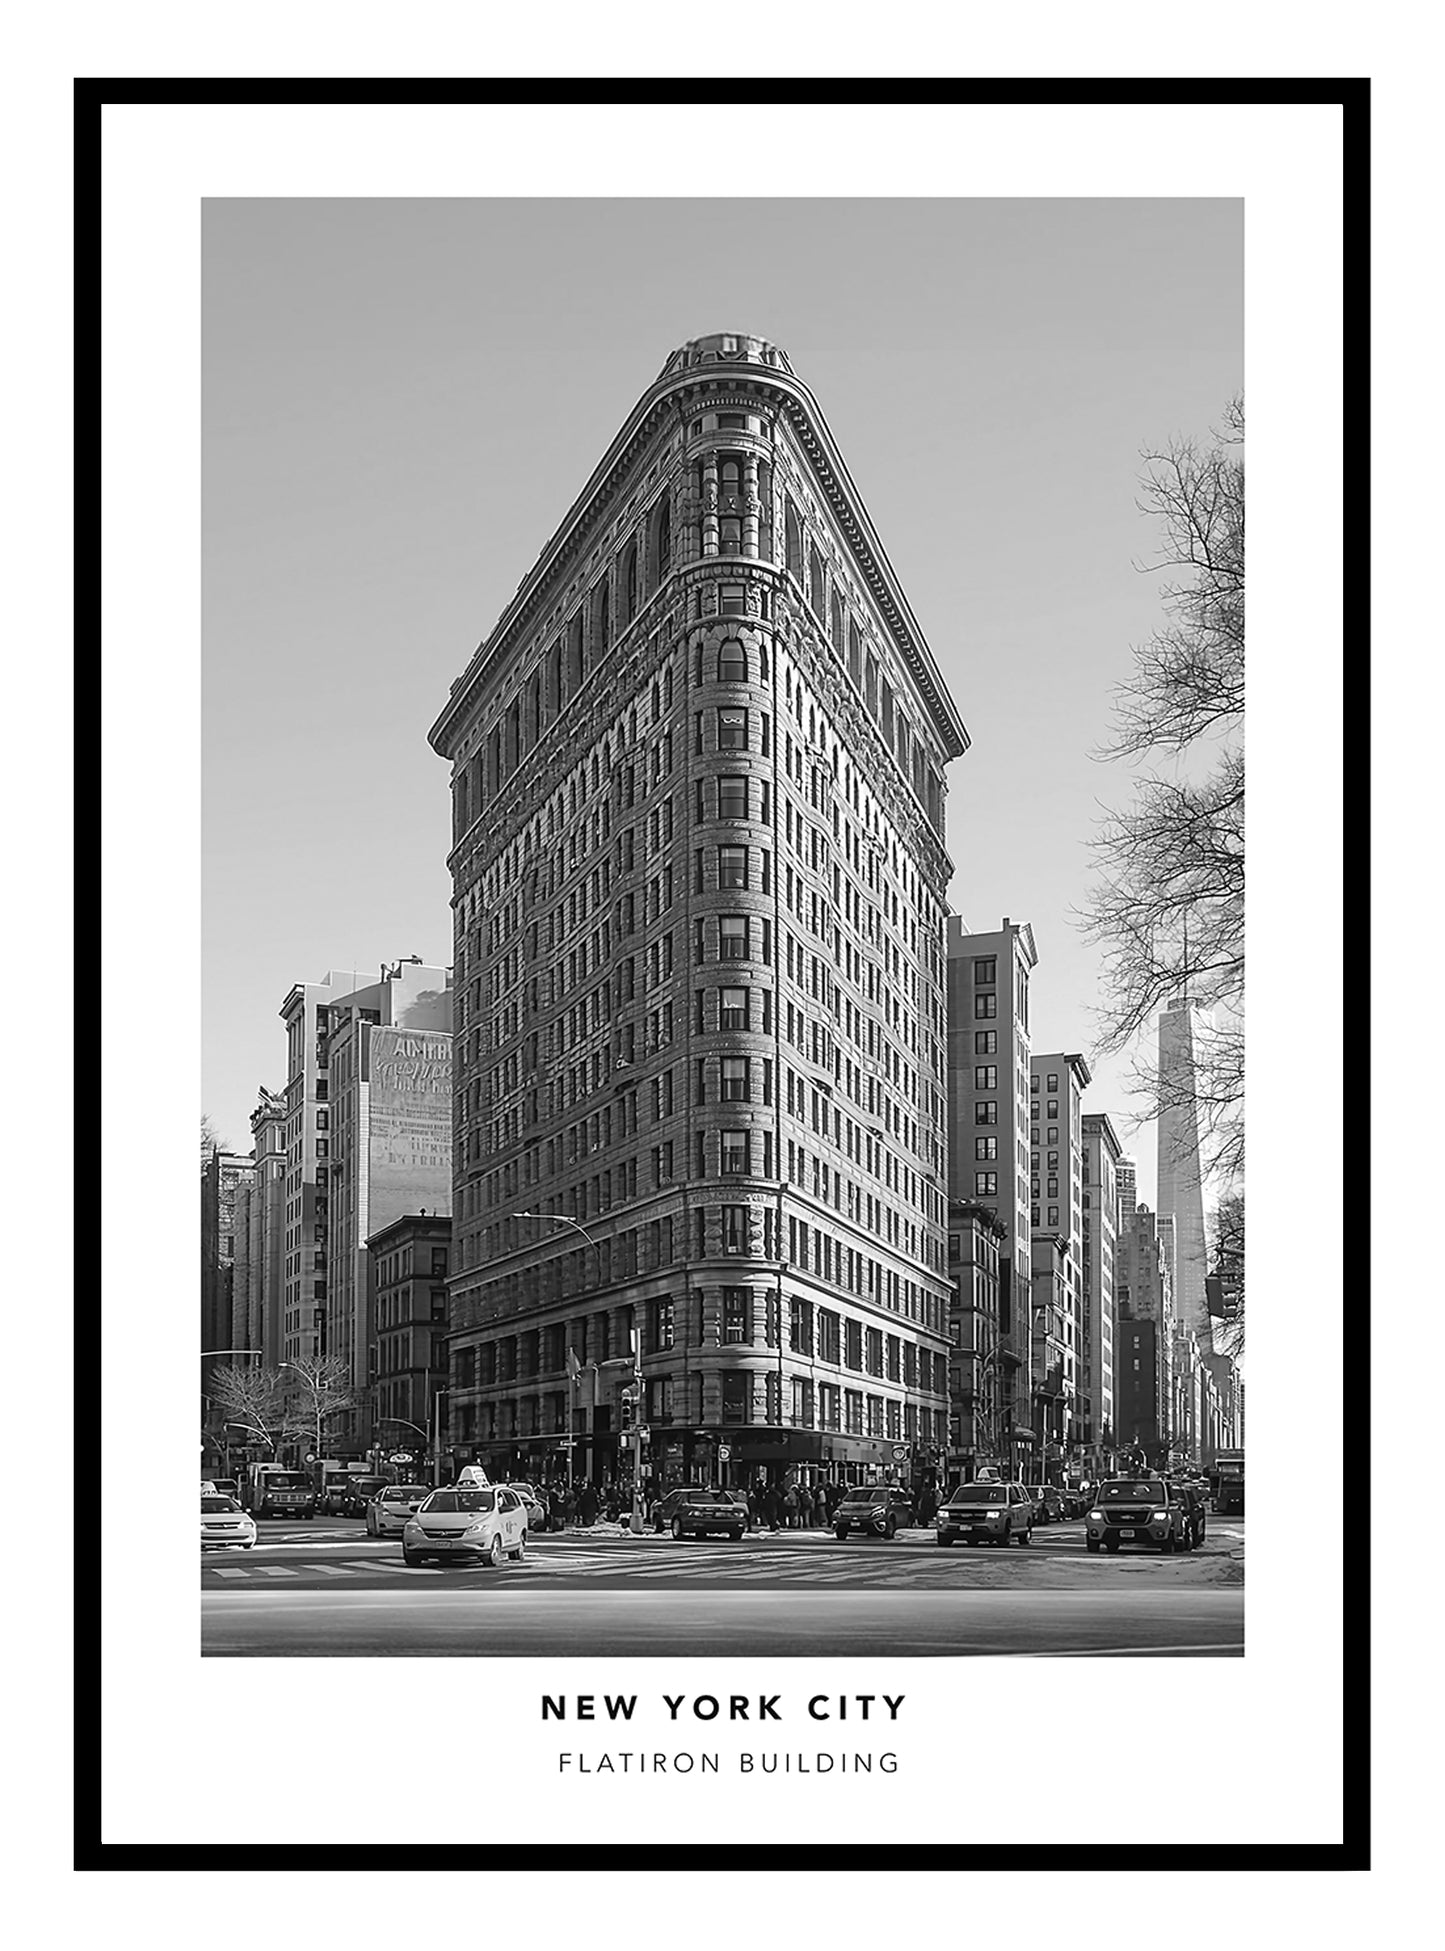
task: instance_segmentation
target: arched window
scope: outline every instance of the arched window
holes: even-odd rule
[[[605,577],[598,586],[594,602],[594,627],[593,636],[594,654],[598,657],[605,655],[610,643],[611,625],[609,584]]]
[[[787,570],[801,584],[803,577],[803,561],[801,528],[796,511],[791,499],[785,499],[785,545]]]
[[[468,771],[466,766],[462,766],[456,777],[454,802],[455,806],[455,836],[458,840],[464,835],[470,824],[470,801]]]
[[[669,498],[665,493],[658,506],[655,524],[653,558],[654,573],[652,586],[655,591],[669,572],[671,559],[671,531]]]
[[[826,613],[824,575],[822,565],[816,550],[809,549],[809,587],[811,605],[821,622]]]
[[[841,652],[844,646],[844,618],[841,600],[835,590],[831,606],[831,634],[834,645]]]
[[[625,607],[623,621],[630,624],[636,618],[638,607],[638,549],[635,539],[626,553],[623,583]]]
[[[849,632],[848,666],[850,675],[854,682],[861,690],[862,682],[862,648],[860,635],[856,623],[850,619]]]

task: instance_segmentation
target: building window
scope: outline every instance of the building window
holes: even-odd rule
[[[998,1188],[998,1177],[996,1172],[975,1172],[975,1192],[977,1196],[997,1196]]]
[[[861,1370],[863,1364],[862,1345],[862,1323],[850,1317],[845,1323],[844,1334],[845,1365],[853,1370]]]
[[[975,1125],[996,1125],[998,1121],[996,1100],[981,1100],[975,1102]]]
[[[728,846],[718,849],[718,884],[721,889],[745,889],[748,884],[748,853],[745,847]]]
[[[840,1358],[840,1317],[830,1310],[820,1309],[818,1313],[818,1357],[836,1365]]]
[[[721,1208],[722,1239],[723,1251],[728,1254],[742,1254],[748,1251],[749,1232],[748,1228],[749,1210],[747,1206],[729,1205]]]
[[[1058,1078],[1057,1074],[1049,1074],[1047,1078],[1047,1091],[1054,1094],[1058,1089]]]
[[[718,676],[720,681],[746,681],[747,675],[746,653],[743,644],[737,638],[724,641],[719,651]]]
[[[790,1305],[789,1347],[795,1352],[811,1354],[813,1346],[812,1329],[812,1304],[806,1300],[792,1299]]]
[[[977,1161],[987,1161],[996,1160],[998,1156],[998,1141],[996,1137],[977,1137],[975,1143],[975,1155]]]
[[[748,922],[745,916],[722,916],[719,923],[719,939],[720,959],[748,960]]]
[[[746,1174],[749,1169],[749,1135],[746,1131],[724,1130],[721,1134],[720,1154],[721,1158],[721,1169],[724,1174]]]
[[[749,1314],[751,1306],[751,1290],[744,1287],[728,1287],[723,1290],[722,1338],[725,1343],[741,1343],[751,1341]]]
[[[746,988],[726,988],[720,991],[720,1029],[725,1030],[744,1030],[748,1029],[749,993]]]
[[[995,992],[981,992],[974,995],[974,1016],[976,1020],[987,1020],[997,1017],[997,1000]]]
[[[996,958],[975,958],[973,965],[973,981],[979,985],[992,985],[996,983]]]
[[[811,1381],[795,1377],[792,1381],[792,1423],[798,1427],[812,1427],[814,1420],[814,1389]]]
[[[721,1100],[727,1102],[747,1101],[748,1093],[748,1059],[735,1057],[724,1057],[721,1061]]]
[[[1058,1206],[1049,1206],[1047,1210],[1047,1224],[1051,1227],[1056,1227],[1059,1219]]]
[[[845,1395],[846,1433],[860,1435],[863,1431],[863,1398],[861,1392],[849,1389]]]
[[[723,750],[747,750],[747,716],[746,711],[725,709],[718,712],[718,749]]]
[[[719,605],[721,613],[725,615],[744,615],[746,607],[744,586],[735,584],[722,584],[719,593]]]
[[[997,1067],[992,1065],[977,1065],[975,1069],[975,1090],[997,1090]]]
[[[975,1032],[974,1041],[975,1055],[992,1055],[997,1053],[997,1032],[992,1030]]]
[[[743,776],[721,776],[718,781],[718,813],[720,818],[746,819],[748,814],[747,778]]]
[[[752,1421],[752,1376],[746,1372],[725,1372],[722,1377],[722,1412],[724,1422],[728,1424],[746,1424]]]
[[[837,1431],[840,1426],[841,1391],[838,1386],[824,1383],[818,1386],[819,1414],[819,1425],[825,1430]]]

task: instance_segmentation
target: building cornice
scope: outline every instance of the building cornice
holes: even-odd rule
[[[454,739],[502,656],[532,626],[554,592],[562,572],[572,566],[574,547],[628,480],[630,469],[665,423],[675,415],[683,424],[705,398],[725,393],[739,406],[760,406],[785,415],[811,465],[833,515],[862,570],[866,584],[928,706],[948,759],[962,756],[971,741],[825,419],[809,389],[791,373],[782,354],[754,361],[745,354],[714,356],[705,364],[687,357],[709,341],[699,341],[671,356],[660,378],[642,396],[489,636],[479,645],[428,735],[431,745],[444,757],[451,757]]]

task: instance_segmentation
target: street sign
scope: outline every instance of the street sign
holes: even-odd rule
[[[905,1444],[893,1444],[891,1453],[893,1460],[899,1462],[906,1461],[909,1455],[909,1447]]]
[[[306,1453],[305,1460],[307,1464],[314,1464],[317,1460],[316,1453]]]
[[[718,1449],[718,1457],[720,1461],[725,1462],[730,1461],[732,1452],[730,1447],[726,1445],[720,1445]]]

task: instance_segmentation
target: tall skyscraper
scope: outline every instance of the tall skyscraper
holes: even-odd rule
[[[457,1033],[451,1434],[498,1466],[558,1471],[570,1433],[593,1476],[624,1468],[635,1331],[655,1479],[933,1469],[947,1437],[945,1164],[944,771],[968,737],[820,409],[778,348],[723,334],[682,347],[635,407],[507,609],[454,686],[430,739],[452,768]]]
[[[281,1336],[284,1243],[285,1105],[282,1095],[262,1088],[250,1117],[253,1173],[249,1182],[238,1189],[236,1205],[236,1257],[233,1287],[233,1315],[237,1344],[259,1351],[265,1366],[275,1367],[282,1357]]]
[[[1118,1229],[1121,1235],[1132,1223],[1138,1205],[1137,1186],[1137,1163],[1133,1158],[1125,1156],[1117,1160],[1116,1175],[1118,1194]]]
[[[999,1251],[997,1340],[991,1371],[973,1378],[986,1400],[998,1400],[1000,1443],[1013,1467],[1025,1474],[1032,1437],[1031,1230],[1028,1169],[1030,1085],[1029,983],[1038,958],[1032,928],[1004,917],[1000,930],[969,933],[961,916],[950,916],[947,923],[948,1163],[950,1200],[987,1207],[1004,1229]],[[973,1383],[962,1377],[958,1386],[966,1395]]]
[[[1176,1306],[1185,1325],[1212,1347],[1205,1288],[1208,1260],[1203,1201],[1201,1148],[1195,1078],[1195,1038],[1201,1019],[1188,997],[1171,1001],[1159,1020],[1160,1114],[1158,1124],[1158,1211],[1174,1220],[1174,1269]]]
[[[234,1281],[237,1230],[236,1209],[238,1196],[254,1175],[251,1158],[215,1147],[201,1172],[201,1349],[222,1350],[247,1347],[244,1315],[239,1322],[233,1319]],[[202,1395],[207,1394],[210,1373],[217,1363],[208,1359],[201,1364]]]
[[[1118,1440],[1121,1450],[1141,1449],[1148,1467],[1162,1469],[1168,1466],[1172,1440],[1173,1350],[1176,1321],[1167,1256],[1161,1247],[1156,1214],[1141,1204],[1119,1237],[1117,1264],[1118,1298],[1116,1388]]]

